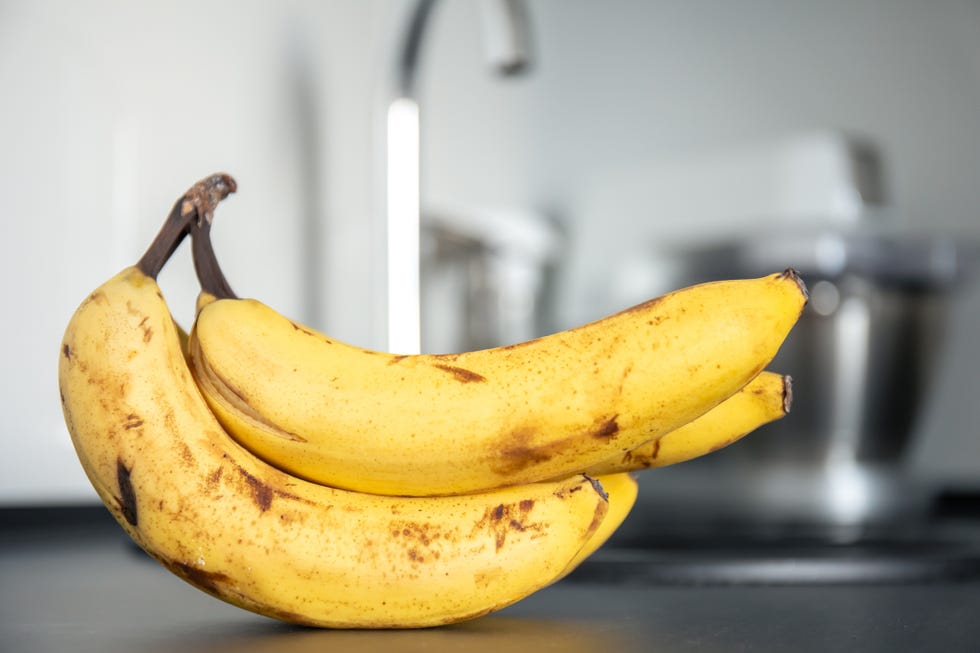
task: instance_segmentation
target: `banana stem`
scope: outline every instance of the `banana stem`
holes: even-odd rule
[[[217,173],[199,181],[176,201],[163,226],[135,266],[148,277],[156,279],[164,266],[188,234],[193,224],[210,223],[213,219],[213,212],[218,203],[236,190],[237,184],[231,176],[223,173]]]
[[[216,299],[233,299],[237,298],[226,279],[217,260],[212,244],[210,234],[211,220],[199,220],[189,226],[192,240],[192,257],[195,270],[202,292],[212,295]]]

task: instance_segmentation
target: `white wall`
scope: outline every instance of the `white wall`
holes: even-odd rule
[[[0,502],[90,500],[94,497],[75,458],[61,416],[56,379],[56,355],[62,332],[75,306],[102,281],[139,258],[179,195],[199,178],[216,171],[230,172],[239,182],[239,193],[226,201],[216,216],[214,239],[231,284],[240,294],[258,297],[300,319],[320,325],[328,314],[338,333],[357,341],[372,318],[364,296],[372,280],[366,254],[370,243],[372,106],[376,73],[376,6],[369,2],[243,2],[220,0],[133,3],[120,0],[41,0],[37,2],[0,1],[0,116],[0,196],[3,204],[0,274],[6,309],[0,336],[8,345],[0,385],[4,416],[0,430]],[[177,319],[189,325],[196,290],[187,247],[160,276]]]
[[[516,84],[501,84],[481,74],[475,9],[466,2],[447,2],[438,16],[424,71],[428,139],[428,196],[518,199],[553,205],[571,213],[595,176],[644,164],[652,157],[803,130],[837,128],[865,135],[879,143],[887,157],[889,190],[896,206],[911,219],[934,218],[940,226],[970,224],[977,198],[976,172],[980,166],[980,127],[974,117],[980,101],[980,45],[976,39],[980,9],[972,0],[908,1],[790,2],[699,0],[685,3],[613,1],[531,0],[538,55],[535,74]],[[477,173],[460,164],[461,154],[487,166]]]
[[[139,256],[175,198],[194,180],[219,168],[235,174],[241,189],[219,212],[214,235],[233,287],[352,342],[376,346],[377,234],[375,226],[379,89],[388,61],[392,26],[407,5],[377,0],[128,3],[121,0],[0,0],[0,144],[3,256],[0,271],[7,308],[0,332],[9,349],[0,387],[6,418],[0,428],[0,502],[91,500],[61,423],[54,370],[57,344],[73,307],[98,283]],[[615,203],[602,193],[619,175],[693,151],[816,129],[841,129],[874,139],[886,157],[887,188],[896,220],[976,233],[980,198],[980,5],[970,0],[817,2],[661,2],[530,0],[537,63],[528,77],[503,82],[485,71],[475,3],[445,0],[437,6],[422,62],[423,197],[428,205],[518,206],[540,210],[564,221],[573,236],[600,222],[586,255],[567,261],[566,279],[602,279],[623,249],[653,237],[669,217],[624,198]],[[980,470],[979,408],[969,395],[980,354],[971,334],[980,320],[980,300],[975,292],[957,309],[946,376],[931,414],[922,459],[925,468],[969,476]],[[180,318],[187,321],[195,289],[185,251],[161,278]],[[576,299],[575,284],[565,284],[569,305]]]

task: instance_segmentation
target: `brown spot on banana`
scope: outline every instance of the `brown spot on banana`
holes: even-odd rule
[[[652,442],[652,448],[649,454],[645,455],[640,454],[635,450],[631,450],[623,453],[620,461],[620,465],[637,470],[642,469],[646,469],[656,466],[656,461],[659,455],[661,446],[661,440],[657,439]]]
[[[274,490],[259,479],[244,469],[239,467],[239,471],[247,484],[251,489],[253,501],[259,508],[262,512],[266,512],[271,506],[274,495]]]
[[[546,462],[554,455],[551,445],[544,445],[534,446],[529,444],[536,431],[534,427],[526,426],[515,429],[508,437],[505,444],[500,450],[500,459],[494,467],[494,471],[503,476],[508,476],[534,465]]]
[[[570,488],[558,490],[553,495],[560,499],[565,499],[572,494],[573,494],[582,490],[583,486],[577,485]],[[605,498],[606,496],[604,491],[598,483],[598,482],[586,476],[591,481],[594,488]]]
[[[70,361],[71,359],[71,350],[69,344],[65,343],[63,346],[62,351],[63,355],[66,359]]]
[[[444,364],[434,364],[435,368],[448,372],[458,381],[462,383],[486,382],[487,378],[482,375],[467,369],[455,366]]]
[[[139,326],[143,331],[143,342],[147,345],[152,339],[153,335],[153,331],[152,326],[148,325],[150,317],[146,316],[140,321]]]
[[[535,343],[536,343],[543,338],[536,338],[530,340],[504,345],[498,348],[499,351],[510,351],[526,347]]]
[[[593,437],[599,439],[607,439],[613,437],[619,430],[619,426],[616,420],[617,420],[618,415],[614,415],[603,422],[592,434]]]
[[[214,492],[218,488],[223,475],[224,467],[219,466],[209,474],[206,480],[206,490],[209,492]]]
[[[138,526],[138,511],[136,495],[131,480],[131,468],[126,467],[121,458],[117,458],[117,483],[120,495],[116,500],[120,511],[127,523],[134,527]]]
[[[193,468],[196,464],[193,452],[187,443],[181,442],[180,445],[180,457],[183,464],[189,468]]]
[[[141,427],[145,422],[136,414],[131,413],[126,416],[126,420],[123,424],[124,430],[129,430]]]
[[[275,497],[296,501],[306,504],[313,505],[312,501],[283,489],[270,486],[240,466],[237,469],[242,479],[251,490],[253,501],[263,513],[269,510]],[[209,480],[213,477],[216,484],[221,477],[220,468],[209,476]]]
[[[205,570],[192,564],[181,562],[151,553],[153,557],[174,574],[194,586],[212,595],[249,610],[290,623],[308,623],[308,619],[302,615],[265,604],[257,601],[243,594],[236,588],[234,579],[225,573]]]
[[[218,572],[210,572],[190,564],[165,559],[161,561],[171,572],[195,586],[214,595],[223,595],[223,589],[234,581],[228,575]]]
[[[514,429],[506,439],[504,444],[499,450],[499,456],[495,456],[493,471],[502,476],[509,476],[535,465],[544,463],[589,437],[600,440],[611,440],[619,432],[618,415],[596,419],[594,425],[568,437],[540,444],[530,444],[538,429],[532,426],[525,426]]]
[[[540,522],[528,521],[530,506],[534,506],[532,500],[529,505],[525,500],[516,504],[501,504],[492,508],[487,508],[483,516],[474,526],[474,532],[486,530],[494,537],[495,550],[499,552],[505,545],[507,537],[510,532],[539,531],[546,525]]]
[[[142,313],[138,308],[134,307],[132,303],[127,301],[126,305],[127,311],[132,316],[141,318],[137,325],[143,332],[143,343],[149,343],[152,338],[153,334],[152,328],[149,324],[150,318]]]
[[[330,345],[334,344],[333,341],[293,321],[289,321],[291,325],[295,330],[317,339],[325,344]]]
[[[256,606],[255,610],[265,615],[287,623],[308,624],[308,618],[300,614],[283,610],[269,606]]]
[[[395,520],[390,523],[389,529],[393,538],[403,538],[408,542],[415,544],[420,544],[425,547],[429,547],[436,541],[442,539],[451,539],[449,535],[445,533],[436,524],[402,520]]]
[[[419,563],[438,559],[442,556],[439,548],[435,544],[439,539],[452,540],[451,533],[445,533],[436,524],[404,521],[402,522],[392,522],[391,527],[392,537],[401,540],[407,556],[412,562]]]
[[[608,511],[608,496],[603,490],[602,493],[606,501],[598,504],[595,509],[593,517],[588,528],[588,533],[594,533],[598,530]]]

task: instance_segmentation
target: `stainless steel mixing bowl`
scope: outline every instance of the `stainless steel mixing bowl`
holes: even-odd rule
[[[716,454],[660,471],[645,485],[663,501],[665,490],[692,507],[691,515],[716,514],[732,520],[779,523],[850,524],[887,520],[919,509],[926,498],[906,471],[906,461],[934,377],[947,319],[949,294],[966,275],[974,254],[956,239],[927,234],[911,235],[831,231],[788,231],[659,254],[670,273],[662,290],[714,279],[760,276],[792,266],[800,271],[809,288],[810,300],[799,322],[769,368],[792,375],[794,398],[790,415]]]

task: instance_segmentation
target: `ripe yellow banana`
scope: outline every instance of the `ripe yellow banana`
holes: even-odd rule
[[[657,439],[584,470],[587,475],[596,476],[672,465],[702,456],[731,444],[763,425],[784,417],[789,412],[792,402],[791,377],[767,371],[763,371],[739,391],[703,415]]]
[[[285,317],[258,301],[236,298],[227,286],[201,278],[203,292],[188,348],[192,371],[209,405],[228,432],[255,455],[292,474],[327,485],[378,494],[423,496],[462,493],[565,476],[585,469],[651,441],[695,419],[739,390],[766,367],[799,317],[806,300],[806,291],[797,273],[789,270],[761,278],[708,283],[676,291],[596,322],[517,345],[457,354],[404,356],[361,349],[320,334]],[[202,268],[218,269],[213,260]]]
[[[155,277],[194,219],[210,215],[210,208],[235,186],[217,176],[192,189],[176,206],[164,229],[138,265],[125,269],[95,290],[81,304],[67,326],[59,355],[59,384],[65,420],[81,462],[96,491],[126,532],[147,552],[181,578],[212,595],[249,610],[291,622],[331,627],[414,627],[448,623],[478,616],[512,603],[560,577],[602,524],[609,505],[597,482],[582,476],[461,496],[425,498],[386,497],[339,490],[297,479],[263,462],[235,443],[220,427],[194,383],[182,352],[179,334]]]

